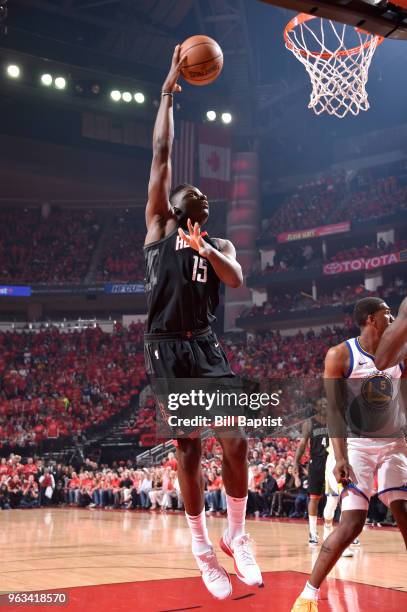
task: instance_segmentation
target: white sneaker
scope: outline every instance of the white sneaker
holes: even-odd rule
[[[312,546],[318,546],[319,542],[319,539],[317,534],[313,534],[309,533],[309,545]]]
[[[200,555],[194,555],[201,573],[203,582],[210,593],[216,598],[220,600],[224,599],[230,596],[232,592],[232,585],[228,574],[224,568],[219,563],[219,562],[212,548],[211,550]]]
[[[226,554],[234,559],[234,566],[237,576],[241,581],[250,586],[264,586],[260,569],[256,562],[250,546],[250,537],[246,534],[236,537],[229,545],[225,531],[220,541],[220,547]]]
[[[345,558],[350,558],[354,556],[354,552],[348,547],[343,552],[341,556]]]
[[[324,524],[323,535],[323,540],[325,541],[333,531],[333,525],[327,526],[329,525]]]

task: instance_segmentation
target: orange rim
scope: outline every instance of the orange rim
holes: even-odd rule
[[[324,59],[330,59],[333,55],[344,56],[348,56],[358,54],[362,48],[366,49],[370,47],[377,38],[377,45],[382,44],[384,37],[370,33],[360,28],[354,27],[355,31],[370,34],[371,37],[362,45],[357,46],[350,49],[340,51],[336,54],[329,52],[319,53],[315,51],[306,51],[295,46],[289,37],[289,32],[293,31],[298,26],[308,21],[319,18],[317,16],[300,13],[288,22],[284,30],[284,39],[287,48],[293,51],[295,50],[305,57],[309,55],[316,57],[321,57]]]

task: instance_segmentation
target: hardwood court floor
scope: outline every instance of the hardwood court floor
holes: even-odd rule
[[[247,522],[247,530],[254,540],[257,559],[264,573],[266,589],[252,589],[233,577],[234,597],[226,602],[217,602],[206,593],[191,555],[189,534],[183,514],[109,511],[70,508],[0,511],[0,592],[69,589],[70,605],[63,606],[62,610],[104,611],[135,610],[142,612],[173,612],[180,610],[245,610],[289,612],[293,601],[301,590],[318,551],[308,546],[306,521],[251,520]],[[361,536],[362,544],[352,559],[341,559],[322,591],[320,611],[349,612],[385,611],[400,612],[407,609],[407,556],[400,533],[392,529],[366,529]],[[223,565],[233,574],[233,562],[218,549],[218,541],[226,524],[226,519],[211,517],[208,521],[209,531]],[[61,610],[59,606],[9,606],[8,610]]]

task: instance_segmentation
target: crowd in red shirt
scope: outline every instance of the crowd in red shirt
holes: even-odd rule
[[[145,375],[142,345],[143,325],[133,324],[127,329],[117,325],[113,333],[103,332],[99,327],[64,333],[55,328],[44,329],[38,332],[0,332],[0,443],[21,446],[40,442],[44,439],[77,434],[92,426],[100,424],[129,405],[133,397],[139,394],[141,383]]]
[[[82,282],[87,272],[100,229],[97,214],[91,210],[52,210],[49,216],[42,216],[40,208],[32,208],[22,209],[1,207],[0,212],[0,283],[25,283],[30,284],[39,283],[57,284],[65,282],[75,283]]]
[[[87,459],[77,472],[73,466],[52,463],[46,466],[42,459],[24,459],[14,454],[0,460],[0,508],[35,507],[42,505],[76,505],[87,507],[163,510],[182,509],[183,505],[177,474],[177,459],[171,450],[159,466],[141,468],[129,461],[121,461],[109,467]],[[293,465],[298,440],[286,438],[273,439],[266,438],[260,441],[249,440],[249,492],[248,515],[258,515],[266,500],[269,508],[271,500],[265,485],[271,476],[275,482],[274,492],[283,490],[289,478],[288,471]],[[210,437],[203,441],[202,467],[204,480],[206,506],[208,513],[226,512],[225,492],[221,472],[222,450],[216,438]],[[305,464],[308,459],[307,453],[303,460]],[[268,510],[261,514],[271,515]]]
[[[392,174],[384,177],[378,177],[373,170],[365,170],[354,176],[347,176],[345,172],[340,172],[335,176],[323,176],[319,179],[308,184],[299,186],[294,194],[288,197],[278,209],[272,217],[263,221],[263,230],[261,236],[265,238],[290,230],[298,230],[346,221],[360,221],[389,215],[407,209],[407,186],[400,184],[397,177]]]
[[[139,214],[131,211],[120,211],[112,221],[108,231],[105,234],[105,238],[100,258],[97,274],[97,280],[101,281],[134,282],[143,280],[144,276],[144,264],[143,247],[145,235],[144,225],[144,221]]]

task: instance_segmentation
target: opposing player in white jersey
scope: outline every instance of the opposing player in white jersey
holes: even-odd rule
[[[322,545],[319,555],[304,589],[292,608],[292,612],[317,612],[319,587],[344,551],[361,532],[366,520],[370,497],[374,491],[374,479],[377,475],[379,497],[391,510],[407,546],[407,447],[403,433],[406,423],[404,408],[400,399],[400,388],[401,378],[406,376],[405,364],[396,364],[381,372],[375,366],[375,353],[382,336],[393,320],[389,307],[381,298],[370,297],[357,301],[354,312],[354,319],[361,329],[361,335],[331,348],[326,355],[324,375],[328,401],[328,425],[336,462],[334,472],[337,481],[345,485],[342,494],[342,515],[340,524]]]

